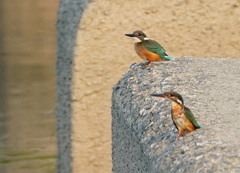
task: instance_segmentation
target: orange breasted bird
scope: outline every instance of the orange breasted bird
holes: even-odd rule
[[[147,60],[150,62],[146,65],[148,66],[151,66],[153,61],[173,61],[173,59],[167,55],[165,49],[156,41],[147,37],[142,31],[138,30],[136,31],[134,31],[133,34],[124,34],[127,36],[132,37],[135,41],[134,47],[136,52],[142,59]]]
[[[178,131],[179,136],[175,139],[177,140],[181,138],[181,136],[185,136],[195,130],[202,127],[197,123],[197,122],[193,114],[190,109],[184,106],[184,102],[182,97],[179,93],[175,92],[166,92],[162,94],[151,94],[151,96],[166,98],[172,101],[171,114],[172,119],[174,124]],[[187,131],[187,133],[184,132]]]

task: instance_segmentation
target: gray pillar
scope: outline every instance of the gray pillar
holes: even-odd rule
[[[62,173],[71,173],[71,164],[72,160],[71,155],[71,102],[71,90],[70,90],[72,79],[72,68],[73,56],[75,45],[77,32],[79,23],[83,13],[85,7],[90,0],[61,0],[58,13],[57,32],[58,45],[57,50],[57,112],[57,122],[58,144],[58,161],[57,172]]]

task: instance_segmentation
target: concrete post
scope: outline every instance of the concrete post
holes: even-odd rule
[[[154,63],[152,67],[146,68],[142,65],[133,64],[127,72],[113,88],[112,103],[112,147],[113,173],[124,173],[135,172],[142,173],[177,172],[239,172],[240,150],[239,152],[240,135],[238,132],[240,129],[240,122],[239,118],[240,112],[239,106],[240,98],[240,59],[220,58],[196,58],[182,57],[173,62],[164,62]],[[183,96],[186,106],[190,108],[198,121],[204,128],[199,129],[184,137],[177,141],[175,139],[178,135],[170,116],[170,101],[163,99],[149,96],[152,93],[160,93],[172,90],[178,92]]]
[[[72,68],[73,56],[78,26],[85,7],[90,0],[73,1],[69,0],[61,0],[60,3],[58,15],[57,30],[58,37],[57,58],[57,118],[57,122],[58,144],[58,155],[57,172],[62,173],[71,173],[71,160],[72,162],[71,153],[71,117],[72,113],[71,108],[71,100]]]

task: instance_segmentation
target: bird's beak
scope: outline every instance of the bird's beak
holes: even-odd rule
[[[149,94],[152,96],[165,98],[166,96],[163,94]]]
[[[131,37],[137,37],[133,34],[125,34],[126,36]]]

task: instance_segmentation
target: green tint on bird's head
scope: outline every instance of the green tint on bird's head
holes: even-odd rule
[[[170,100],[182,105],[184,104],[183,98],[182,97],[179,93],[171,91],[170,92],[166,92],[161,94],[151,94],[151,96],[159,97],[166,98],[170,99]]]
[[[141,32],[143,31],[137,30],[135,31],[131,34],[124,34],[127,36],[139,39],[141,41],[145,40],[143,39],[146,38],[148,37],[144,34],[146,33]]]

